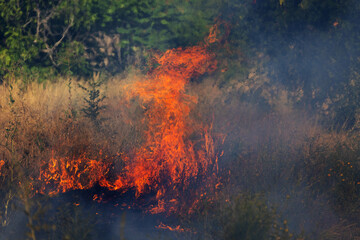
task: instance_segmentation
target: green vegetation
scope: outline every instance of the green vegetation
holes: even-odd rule
[[[108,1],[94,0],[78,0],[74,1],[64,0],[46,1],[13,0],[0,2],[0,34],[1,38],[0,47],[0,75],[2,80],[12,74],[27,80],[43,81],[52,77],[57,74],[72,74],[78,76],[88,76],[93,71],[107,71],[113,74],[118,73],[130,65],[138,65],[143,64],[149,50],[154,49],[163,50],[174,47],[194,44],[202,40],[217,13],[216,2],[204,1],[126,0],[112,0]]]
[[[239,48],[253,56],[257,53],[263,54],[261,61],[265,66],[272,83],[281,84],[293,93],[296,106],[325,113],[327,124],[334,124],[341,128],[344,124],[350,128],[354,125],[359,101],[355,100],[358,96],[359,64],[360,49],[358,44],[360,39],[359,18],[360,5],[358,1],[348,0],[344,1],[330,0],[323,1],[309,0],[288,0],[282,1],[273,0],[269,1],[260,1],[251,5],[245,1],[229,1],[224,18],[231,23],[232,29],[229,40],[235,48]]]
[[[100,115],[100,110],[101,110],[105,108],[105,106],[101,106],[101,102],[104,100],[105,96],[101,96],[100,94],[100,90],[99,89],[103,83],[103,80],[99,79],[100,75],[101,74],[94,74],[92,79],[88,81],[89,88],[88,86],[88,88],[80,84],[79,83],[79,87],[83,89],[87,93],[88,97],[84,98],[86,105],[82,110],[85,114],[85,116],[92,120],[93,123],[98,127],[100,123],[100,119],[98,119],[99,113]]]

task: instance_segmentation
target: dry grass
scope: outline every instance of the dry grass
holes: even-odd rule
[[[53,153],[61,157],[76,156],[85,152],[90,155],[96,155],[101,150],[109,155],[125,152],[129,153],[141,140],[139,133],[142,125],[140,121],[141,113],[137,104],[128,104],[123,100],[124,83],[131,80],[119,77],[109,81],[101,87],[100,92],[107,97],[101,104],[107,107],[101,113],[101,129],[96,129],[93,124],[82,112],[85,104],[86,93],[73,80],[69,86],[70,79],[59,79],[56,83],[41,84],[33,83],[23,88],[21,84],[15,83],[8,85],[0,85],[0,125],[4,127],[0,128],[0,158],[6,162],[16,159],[22,166],[33,169],[39,167],[40,162],[50,158]]]

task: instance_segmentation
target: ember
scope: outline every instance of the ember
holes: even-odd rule
[[[189,231],[185,229],[180,227],[180,225],[176,226],[177,227],[172,227],[164,224],[162,223],[161,223],[157,226],[155,227],[158,229],[163,229],[173,231],[180,232],[182,232]]]
[[[0,160],[0,174],[1,176],[1,171],[3,166],[5,165],[5,161],[4,160]]]

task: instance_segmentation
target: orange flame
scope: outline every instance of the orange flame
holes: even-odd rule
[[[109,166],[101,161],[90,159],[83,155],[76,159],[62,158],[57,159],[51,158],[48,163],[44,163],[42,169],[38,178],[41,184],[39,192],[44,194],[46,193],[51,196],[57,194],[61,192],[63,193],[70,190],[81,189],[88,189],[92,187],[97,183],[104,179],[107,172],[108,172]]]
[[[163,229],[173,231],[180,232],[191,231],[189,230],[188,230],[180,227],[182,226],[179,225],[175,227],[173,227],[163,224],[162,222],[157,226],[155,227],[158,229]]]
[[[1,175],[1,170],[4,165],[5,165],[5,161],[4,160],[0,160],[0,173]]]
[[[184,49],[180,48],[166,51],[162,56],[156,59],[160,66],[150,73],[145,81],[136,83],[129,89],[129,98],[138,96],[143,103],[146,110],[146,118],[148,126],[145,136],[145,143],[137,153],[134,159],[127,167],[127,178],[131,187],[135,188],[138,195],[153,190],[157,192],[158,205],[152,211],[156,213],[165,211],[165,203],[161,199],[167,195],[170,189],[175,196],[179,194],[179,190],[188,188],[191,182],[206,174],[213,162],[213,142],[205,127],[201,127],[203,138],[202,145],[195,149],[194,144],[189,137],[196,132],[195,123],[190,120],[190,113],[197,101],[197,97],[186,94],[186,88],[190,78],[212,71],[216,68],[216,61],[213,54],[209,53],[205,44]],[[176,201],[167,201],[167,204],[173,205]]]

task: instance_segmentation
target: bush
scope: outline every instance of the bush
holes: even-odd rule
[[[275,210],[268,207],[264,199],[259,195],[252,196],[243,194],[236,197],[223,212],[223,239],[229,240],[242,239],[247,240],[270,239],[280,239],[284,240],[291,239],[293,235],[289,233],[286,220],[282,226],[278,222],[278,217]]]

